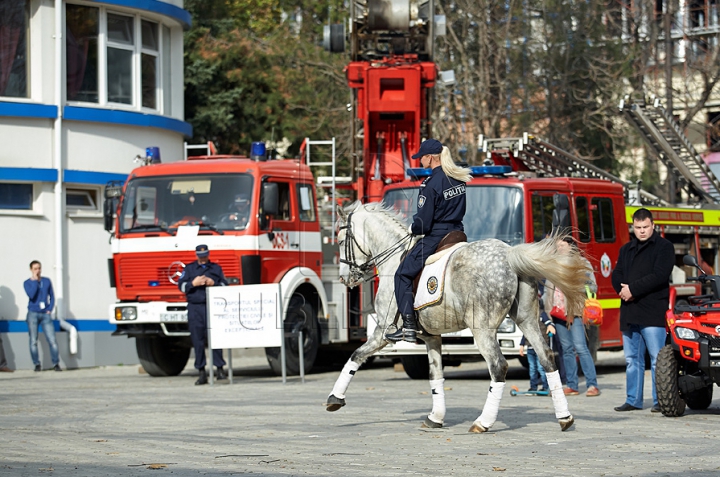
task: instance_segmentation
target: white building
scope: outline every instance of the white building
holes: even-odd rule
[[[182,159],[184,136],[192,135],[192,127],[184,121],[183,86],[183,32],[192,21],[181,0],[0,0],[0,249],[3,257],[0,272],[0,333],[10,368],[32,369],[26,324],[27,298],[22,283],[30,276],[29,265],[32,259],[43,263],[43,275],[53,280],[58,318],[63,318],[78,330],[77,353],[70,354],[68,332],[57,332],[62,368],[137,362],[133,340],[109,336],[114,329],[108,323],[108,305],[116,300],[108,277],[109,242],[102,223],[103,187],[109,180],[123,180],[137,164],[132,161],[137,155],[145,156],[146,147],[159,146],[163,162]],[[43,368],[50,367],[49,351],[43,335],[38,340]]]

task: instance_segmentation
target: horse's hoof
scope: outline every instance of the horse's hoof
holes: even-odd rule
[[[424,422],[421,427],[424,428],[428,428],[433,429],[442,428],[444,424],[435,422],[429,419],[427,416]]]
[[[473,433],[483,433],[488,431],[489,429],[477,423],[473,423],[471,427],[468,432]]]
[[[331,394],[328,398],[325,404],[327,411],[332,412],[339,410],[342,407],[346,405],[345,399],[340,399],[335,396]]]
[[[565,418],[562,418],[558,420],[562,431],[565,431],[571,427],[574,423],[574,417],[571,415]]]

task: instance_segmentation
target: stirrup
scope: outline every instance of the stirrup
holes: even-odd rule
[[[415,343],[417,339],[417,330],[403,328],[399,329],[393,333],[389,333],[385,335],[386,339],[392,342],[406,341],[411,343]]]

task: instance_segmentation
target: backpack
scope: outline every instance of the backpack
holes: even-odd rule
[[[596,294],[591,292],[589,286],[585,285],[587,297],[585,303],[583,313],[583,321],[587,324],[600,326],[603,321],[603,310],[600,303],[597,299]]]

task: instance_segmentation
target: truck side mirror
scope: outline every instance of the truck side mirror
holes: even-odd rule
[[[108,232],[112,231],[113,226],[113,222],[112,205],[113,200],[109,198],[105,198],[103,206],[104,228]]]
[[[553,201],[555,209],[553,212],[552,223],[553,229],[563,233],[568,232],[571,224],[568,195],[557,193],[553,197]]]
[[[271,222],[271,216],[276,215],[279,210],[279,189],[277,183],[265,182],[263,184],[261,199],[261,209],[259,212],[259,229],[264,230],[270,228]]]

